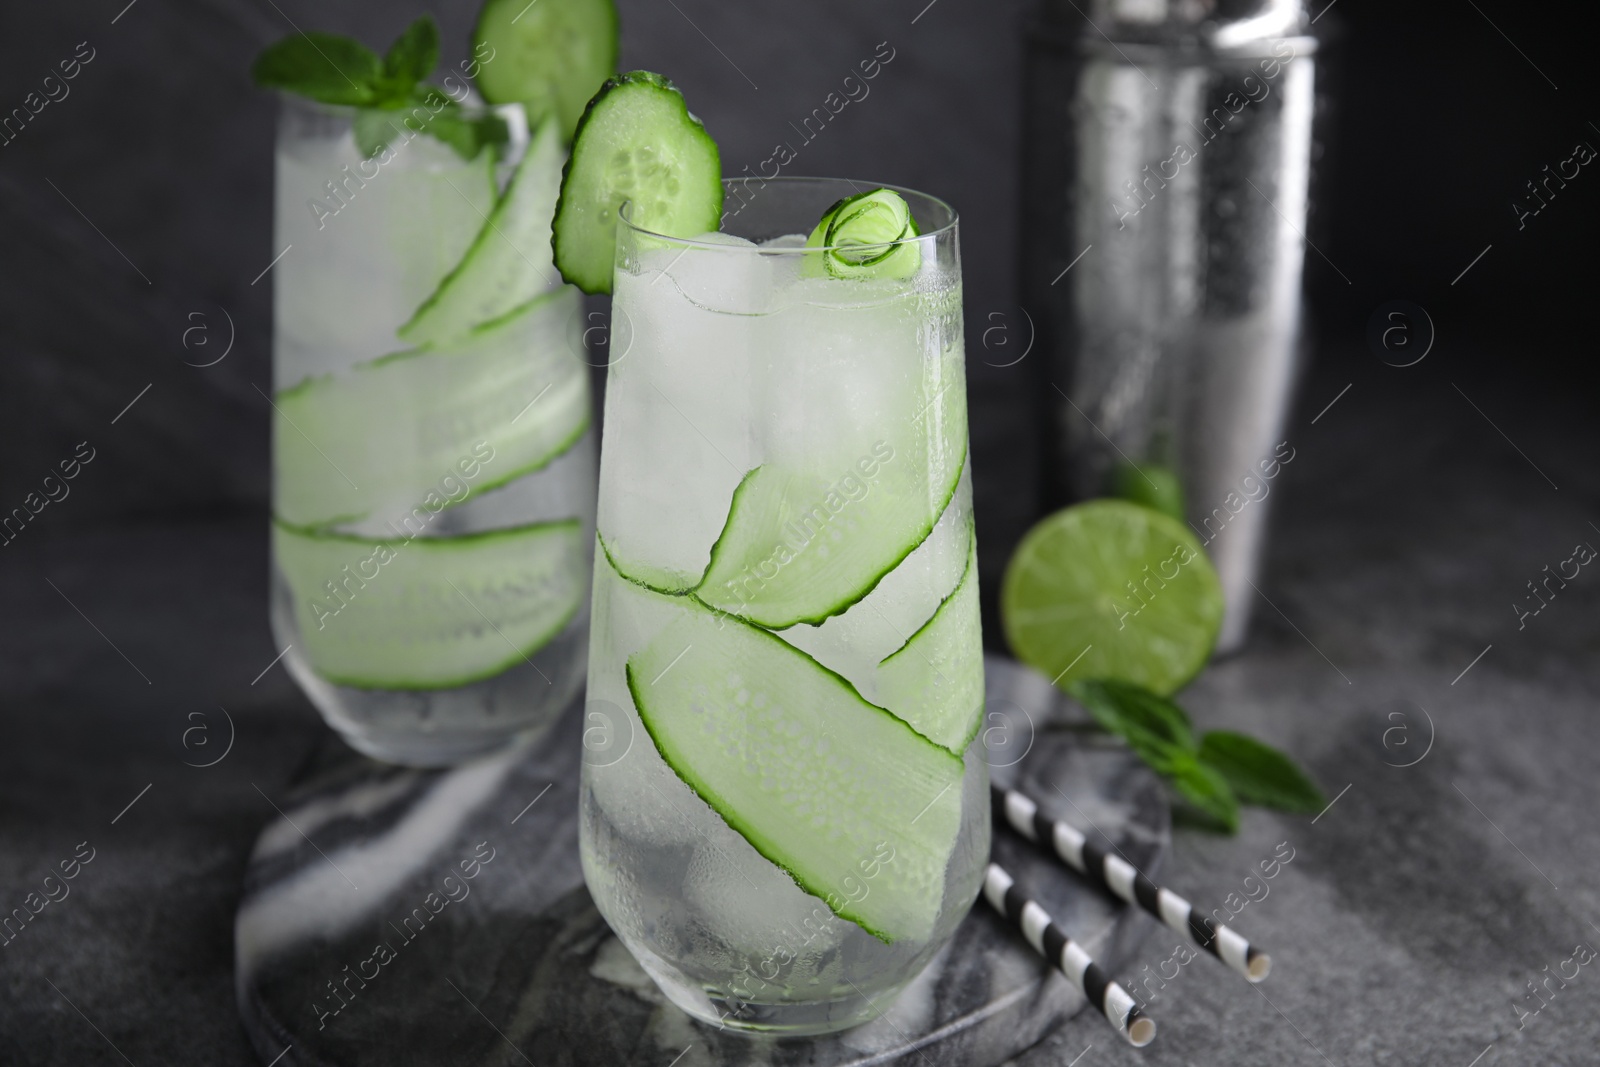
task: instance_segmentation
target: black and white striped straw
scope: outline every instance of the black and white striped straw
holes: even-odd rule
[[[1058,858],[1089,881],[1158,918],[1163,924],[1187,937],[1253,983],[1263,981],[1271,971],[1271,957],[1253,947],[1242,935],[1198,912],[1182,897],[1157,885],[1120,856],[1111,854],[1069,824],[1046,817],[1032,799],[1021,793],[992,785],[994,805],[1013,829],[1033,843],[1049,848]]]
[[[1155,1022],[1143,1013],[1132,996],[1105,973],[1079,945],[1067,936],[1040,905],[1026,897],[1009,874],[997,864],[990,863],[986,870],[983,888],[984,898],[1017,928],[1035,951],[1069,978],[1095,1008],[1101,1012],[1118,1032],[1135,1047],[1144,1047],[1155,1037]]]

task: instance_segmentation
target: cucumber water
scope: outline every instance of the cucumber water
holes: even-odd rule
[[[954,215],[938,201],[892,190],[809,179],[719,183],[700,128],[665,81],[638,78],[601,93],[580,124],[554,228],[557,260],[569,280],[613,292],[613,315],[629,324],[631,347],[608,367],[590,655],[588,729],[579,823],[585,877],[599,910],[673,1003],[715,1024],[786,1035],[831,1031],[868,1019],[936,953],[974,899],[988,847],[986,769],[973,741],[983,692]],[[806,240],[835,205],[865,192],[829,242]]]
[[[558,124],[546,121],[516,157],[511,142],[470,145],[441,136],[396,136],[377,157],[356,140],[351,113],[285,98],[279,145],[277,249],[289,248],[271,271],[277,294],[273,419],[273,625],[284,662],[325,716],[356,748],[380,758],[421,765],[450,764],[547,724],[581,685],[586,579],[593,528],[594,440],[579,294],[560,282],[549,253],[549,230],[564,154]],[[468,106],[439,119],[490,125]]]

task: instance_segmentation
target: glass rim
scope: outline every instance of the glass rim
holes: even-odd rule
[[[721,178],[725,190],[734,183],[787,186],[797,187],[802,184],[829,184],[854,187],[858,193],[879,189],[892,191],[908,199],[914,197],[937,206],[949,215],[947,221],[938,227],[892,241],[877,243],[870,247],[892,249],[906,244],[934,240],[957,229],[959,216],[954,207],[943,199],[911,188],[891,184],[822,176],[781,175],[771,178],[737,176]],[[752,249],[716,242],[663,234],[635,224],[627,216],[632,201],[624,201],[619,208],[617,217],[620,224],[632,232],[652,239],[689,247],[727,251],[758,251],[766,255],[809,254],[839,250],[860,251],[861,245],[827,245],[814,247],[769,249],[756,246]]]

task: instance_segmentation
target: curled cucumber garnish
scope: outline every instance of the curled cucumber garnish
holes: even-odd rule
[[[806,248],[821,249],[821,271],[835,278],[906,278],[916,273],[921,263],[921,250],[918,243],[910,240],[920,234],[909,207],[899,193],[879,188],[839,200],[826,211],[807,239]]]

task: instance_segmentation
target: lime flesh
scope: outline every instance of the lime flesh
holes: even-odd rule
[[[1150,508],[1119,500],[1096,500],[1065,509],[1042,520],[1025,537],[1010,561],[1001,586],[1001,616],[1007,640],[1018,658],[1051,677],[1060,687],[1080,679],[1115,679],[1138,684],[1164,696],[1178,690],[1204,666],[1214,645],[1222,621],[1224,601],[1216,573],[1195,536],[1179,522]]]

